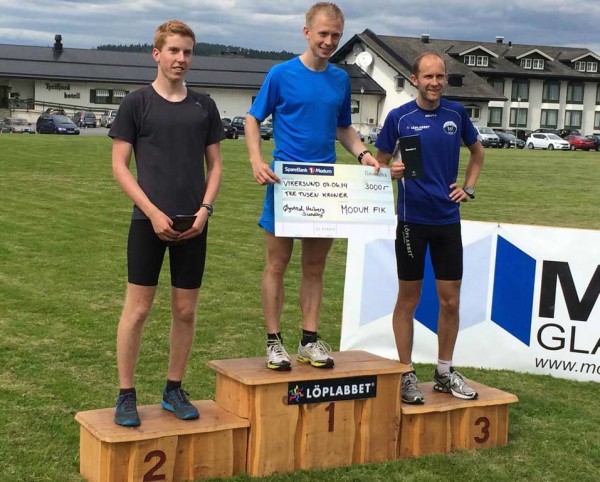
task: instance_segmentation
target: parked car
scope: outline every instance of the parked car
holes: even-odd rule
[[[231,122],[231,126],[235,128],[237,131],[238,135],[245,135],[245,127],[244,129],[245,122],[245,117],[243,116],[237,116],[233,118]]]
[[[227,139],[236,139],[238,138],[238,134],[237,129],[232,126],[232,120],[229,118],[223,118],[221,119],[224,129],[224,133]]]
[[[513,134],[509,132],[495,130],[496,135],[500,138],[501,147],[506,148],[510,148],[512,147],[521,149],[525,147],[525,141],[519,139]]]
[[[557,134],[562,138],[566,138],[568,136],[573,135],[582,136],[581,132],[579,130],[575,129],[560,129]]]
[[[532,133],[532,131],[528,129],[524,129],[519,128],[515,129],[505,130],[505,132],[512,133],[516,137],[521,140],[526,142],[528,138]]]
[[[585,137],[594,140],[595,144],[595,150],[598,151],[600,150],[600,133],[594,133],[590,135],[588,135]]]
[[[373,127],[369,132],[367,138],[368,143],[375,143],[377,140],[379,133],[381,129],[377,127]]]
[[[262,124],[261,125],[261,137],[264,136],[263,139],[267,140],[273,137],[273,125],[271,121],[267,121]]]
[[[539,128],[534,130],[533,129],[532,133],[552,133],[558,135],[560,138],[560,131],[559,129],[549,128]]]
[[[355,127],[355,130],[358,136],[362,143],[363,142],[364,144],[365,139],[364,135],[357,129]]]
[[[478,133],[478,138],[484,147],[500,147],[500,139],[493,130],[489,127],[475,126]]]
[[[92,127],[97,127],[97,121],[96,117],[94,113],[90,111],[79,111],[81,112],[76,112],[72,118],[72,122],[76,124],[79,128]]]
[[[529,149],[533,149],[537,148],[542,149],[547,149],[551,150],[556,149],[566,150],[570,149],[570,144],[566,141],[561,138],[557,135],[553,133],[532,133],[530,137],[527,140],[527,146]]]
[[[267,122],[260,125],[260,130],[261,138],[264,140],[269,140],[272,138],[273,134],[273,130],[272,123],[268,122]]]
[[[4,118],[0,126],[0,132],[5,133],[22,133],[35,134],[35,128],[29,124],[26,119],[18,118]]]
[[[100,125],[108,128],[112,127],[113,122],[117,114],[118,110],[107,110],[100,118]]]
[[[570,149],[573,150],[579,149],[587,151],[596,149],[596,144],[594,140],[585,137],[580,135],[569,135],[564,138],[570,145]]]
[[[43,114],[37,119],[36,126],[36,132],[40,134],[62,134],[79,135],[81,130],[66,116],[50,114]]]

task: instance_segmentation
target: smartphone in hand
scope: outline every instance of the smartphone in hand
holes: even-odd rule
[[[179,232],[184,232],[191,228],[196,219],[196,215],[177,215],[171,218],[173,222],[172,229]]]

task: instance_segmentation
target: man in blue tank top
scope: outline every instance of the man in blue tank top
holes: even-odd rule
[[[475,198],[474,189],[483,165],[484,151],[465,109],[461,104],[440,98],[447,79],[445,62],[438,53],[430,52],[418,56],[414,64],[411,80],[418,92],[416,99],[389,112],[376,143],[378,161],[385,166],[395,157],[391,167],[392,177],[398,179],[396,257],[399,282],[399,292],[393,315],[393,328],[400,362],[411,366],[411,371],[402,376],[402,400],[407,403],[424,404],[424,397],[418,386],[412,362],[413,330],[414,313],[420,300],[426,253],[428,249],[436,277],[436,285],[440,307],[438,322],[438,364],[434,374],[434,389],[465,399],[475,399],[478,393],[470,387],[462,375],[452,367],[452,359],[459,326],[459,304],[460,288],[463,271],[459,203]],[[421,154],[421,175],[414,178],[405,172],[405,164],[395,155],[398,151],[399,139],[418,135]],[[464,183],[460,186],[457,182],[461,140],[470,152]]]
[[[307,50],[298,57],[273,67],[268,74],[246,118],[245,131],[247,145],[254,177],[259,184],[267,186],[263,212],[258,224],[265,230],[267,249],[266,261],[261,286],[263,312],[267,329],[267,368],[275,370],[287,370],[291,368],[290,357],[283,345],[280,323],[284,297],[284,275],[292,253],[294,238],[275,237],[274,218],[273,184],[279,181],[271,166],[264,161],[260,151],[260,122],[273,115],[274,161],[334,163],[336,159],[335,150],[336,137],[344,147],[364,164],[378,168],[378,163],[360,140],[351,124],[350,95],[350,79],[345,71],[329,63],[329,59],[337,48],[343,32],[344,15],[336,4],[321,2],[310,7],[306,14],[306,24],[303,30],[307,43]],[[325,238],[302,238],[302,275],[300,289],[303,335],[298,348],[297,360],[319,368],[330,368],[334,366],[329,346],[318,337],[317,333],[323,290],[323,276],[327,256],[334,240]]]

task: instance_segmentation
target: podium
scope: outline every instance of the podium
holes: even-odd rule
[[[442,454],[461,449],[487,448],[506,445],[508,441],[508,405],[519,401],[515,395],[468,380],[469,385],[478,392],[478,398],[473,400],[462,400],[445,393],[433,391],[433,382],[418,384],[425,397],[425,404],[421,405],[402,404],[402,426],[399,449],[399,458],[403,458],[433,454]]]
[[[211,361],[208,365],[216,371],[216,401],[219,406],[250,421],[246,472],[254,477],[309,468],[327,468],[360,463],[379,462],[396,459],[400,424],[400,386],[401,374],[408,370],[408,366],[362,351],[333,352],[335,367],[331,369],[320,369],[292,360],[292,371],[274,371],[266,368],[264,358],[254,358]]]
[[[193,401],[200,411],[200,419],[192,421],[179,420],[159,405],[137,407],[142,423],[140,427],[120,427],[113,423],[114,407],[80,412],[74,417],[80,425],[80,473],[89,482],[145,482],[152,481],[179,482],[247,473],[252,476],[264,476],[303,469],[331,468],[354,464],[373,463],[455,451],[502,446],[508,442],[508,406],[518,401],[515,395],[471,381],[479,396],[474,400],[460,400],[449,394],[434,391],[432,382],[418,384],[425,396],[425,405],[401,404],[401,374],[409,370],[408,366],[362,351],[334,352],[335,368],[321,369],[298,363],[293,357],[291,372],[267,370],[264,357],[210,361],[208,365],[216,372],[216,400]]]
[[[193,401],[200,412],[200,419],[187,421],[176,419],[173,414],[156,405],[137,407],[142,423],[140,427],[123,427],[113,424],[114,408],[77,412],[75,419],[80,423],[80,473],[88,482],[132,482],[159,481],[178,482],[213,477],[228,477],[245,471],[248,420],[235,416],[210,401]]]

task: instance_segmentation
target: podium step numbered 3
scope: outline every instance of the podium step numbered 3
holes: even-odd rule
[[[260,476],[311,468],[328,468],[354,464],[380,462],[435,453],[505,445],[508,439],[508,404],[518,401],[514,395],[473,382],[469,382],[479,393],[478,399],[465,401],[432,390],[432,383],[419,384],[427,400],[424,405],[407,405],[400,402],[401,374],[409,370],[407,366],[363,351],[333,353],[337,365],[332,369],[318,369],[293,361],[291,371],[283,372],[267,370],[263,357],[212,361],[208,365],[216,371],[216,401],[193,401],[200,411],[200,420],[181,421],[158,405],[138,407],[143,425],[136,428],[119,427],[113,423],[114,408],[79,412],[75,417],[80,425],[80,472],[88,482],[144,482],[158,480],[172,482],[231,476],[239,473]]]

